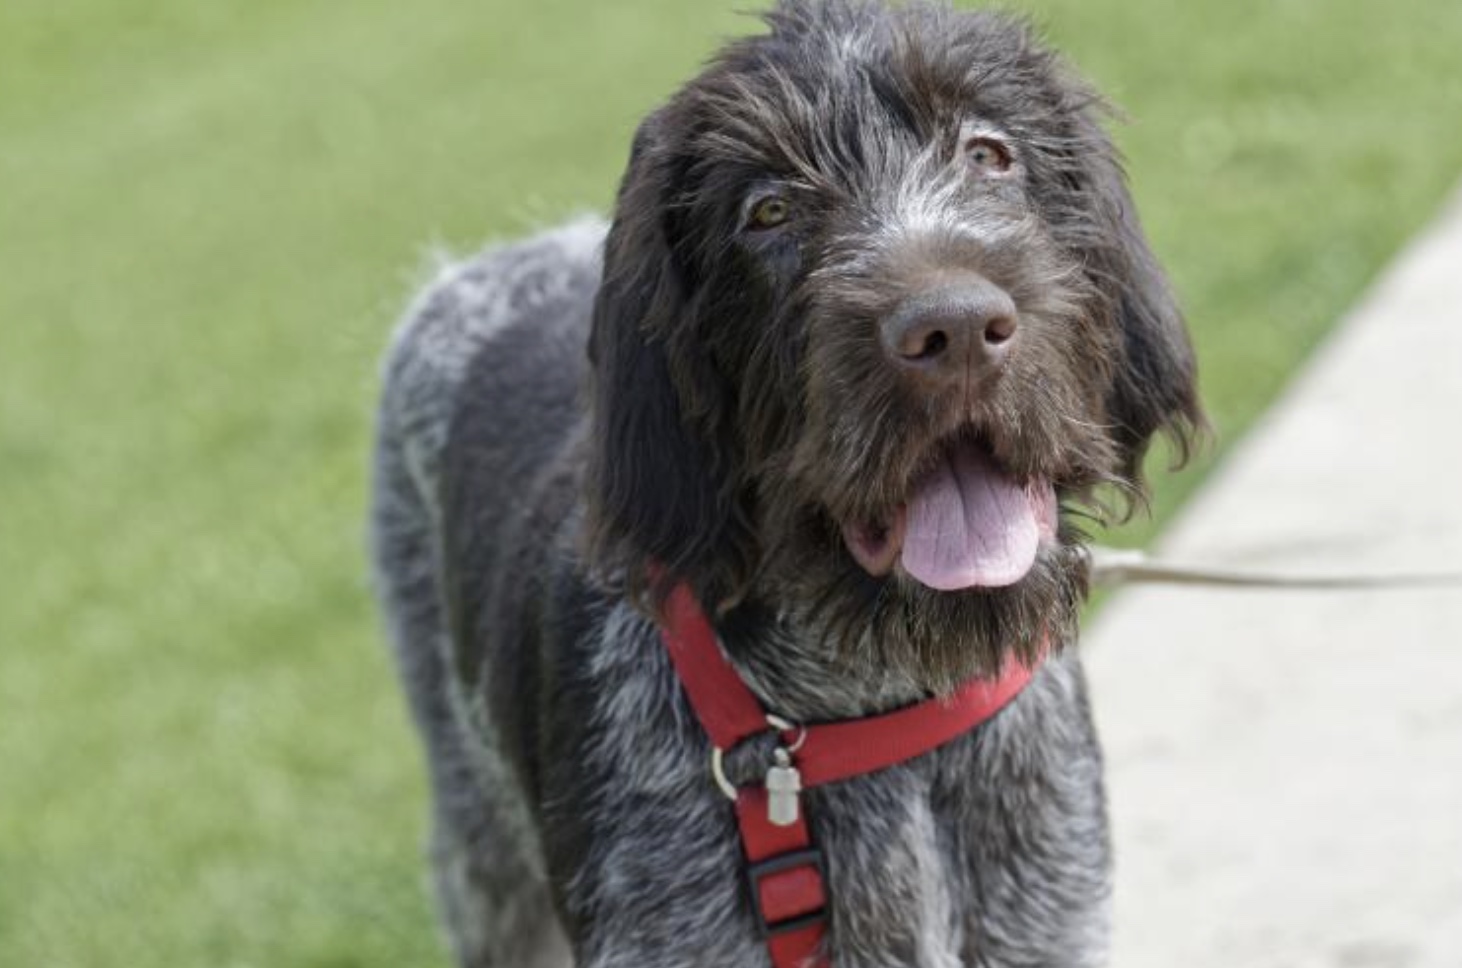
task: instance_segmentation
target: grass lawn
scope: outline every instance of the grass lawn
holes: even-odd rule
[[[618,0],[607,2],[212,0],[18,0],[0,8],[0,966],[317,967],[441,965],[417,855],[423,803],[418,757],[388,671],[366,591],[361,538],[367,431],[381,343],[429,246],[460,249],[609,201],[635,119],[692,71],[718,38],[753,26],[722,0]],[[1206,397],[1226,440],[1233,440],[1404,239],[1424,223],[1462,168],[1462,5],[1453,0],[1203,0],[1039,0],[1026,9],[1136,120],[1120,131],[1149,228],[1188,308],[1201,351]],[[1160,521],[1202,475],[1203,467],[1164,483],[1155,507]]]

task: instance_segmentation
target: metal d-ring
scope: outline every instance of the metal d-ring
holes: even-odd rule
[[[789,754],[795,754],[804,744],[808,735],[808,731],[805,725],[792,723],[781,717],[771,714],[767,714],[766,719],[769,725],[780,732],[785,732],[797,729],[798,734],[794,742],[787,746],[783,747]]]
[[[725,775],[724,768],[724,750],[713,746],[711,753],[711,768],[714,780],[718,788],[732,801],[737,801],[738,791]],[[798,733],[794,742],[787,746],[781,747],[789,754],[793,754],[800,750],[807,738],[808,732],[806,725],[794,724],[779,716],[769,714],[765,716],[769,725],[781,734],[796,729]]]
[[[719,789],[732,801],[738,800],[738,793],[736,789],[729,781],[725,775],[723,761],[723,751],[717,747],[713,747],[711,755],[711,766],[714,780]]]

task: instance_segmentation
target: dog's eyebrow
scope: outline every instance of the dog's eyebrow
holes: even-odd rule
[[[966,120],[961,126],[959,134],[960,140],[965,141],[976,137],[994,138],[1008,144],[1013,151],[1015,138],[1009,131],[985,119],[976,118]]]

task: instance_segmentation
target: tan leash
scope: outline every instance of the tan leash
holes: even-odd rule
[[[1140,550],[1099,547],[1087,548],[1091,580],[1094,585],[1107,588],[1128,584],[1148,584],[1313,590],[1369,590],[1446,587],[1462,587],[1462,572],[1368,574],[1364,573],[1329,574],[1296,574],[1210,567],[1152,559]]]

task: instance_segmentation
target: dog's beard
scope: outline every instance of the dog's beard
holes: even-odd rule
[[[851,407],[846,419],[877,433],[824,435],[805,439],[787,453],[819,456],[768,463],[773,472],[762,480],[756,526],[762,554],[752,595],[777,615],[792,640],[814,649],[842,675],[863,684],[898,681],[924,693],[947,694],[971,678],[994,676],[1011,659],[1032,663],[1043,649],[1073,641],[1080,606],[1088,590],[1082,532],[1060,516],[1055,491],[1083,502],[1100,474],[1089,469],[1106,459],[1108,442],[1097,432],[1056,435],[1051,411],[1028,410],[1025,434],[1006,450],[1015,460],[1002,459],[968,424],[898,432],[887,422],[861,420]],[[1033,558],[1000,553],[997,581],[977,567],[969,581],[937,587],[944,575],[909,560],[915,530],[938,531],[937,538],[998,546],[996,531],[1012,522],[993,519],[1016,512],[1035,534]],[[919,526],[911,521],[926,496],[928,468],[963,462],[973,447],[980,452],[980,472],[963,468],[971,480],[941,488],[957,507],[963,530],[936,514]],[[965,489],[1009,491],[990,507],[971,509]],[[875,557],[859,536],[900,520],[891,528],[885,548]],[[951,556],[959,563],[986,564],[973,552]],[[1052,487],[1051,466],[1063,466],[1061,485]],[[1004,478],[1001,488],[986,477]]]
[[[821,651],[847,674],[865,683],[894,678],[935,694],[948,694],[973,677],[992,677],[1010,660],[1034,663],[1043,649],[1072,640],[1080,605],[1086,594],[1086,571],[1076,532],[1063,528],[1058,540],[1043,546],[1032,569],[1019,581],[1006,587],[937,592],[900,573],[876,578],[864,571],[847,551],[836,526],[822,513],[806,508],[794,532],[771,549],[756,595],[779,615],[795,638]]]

